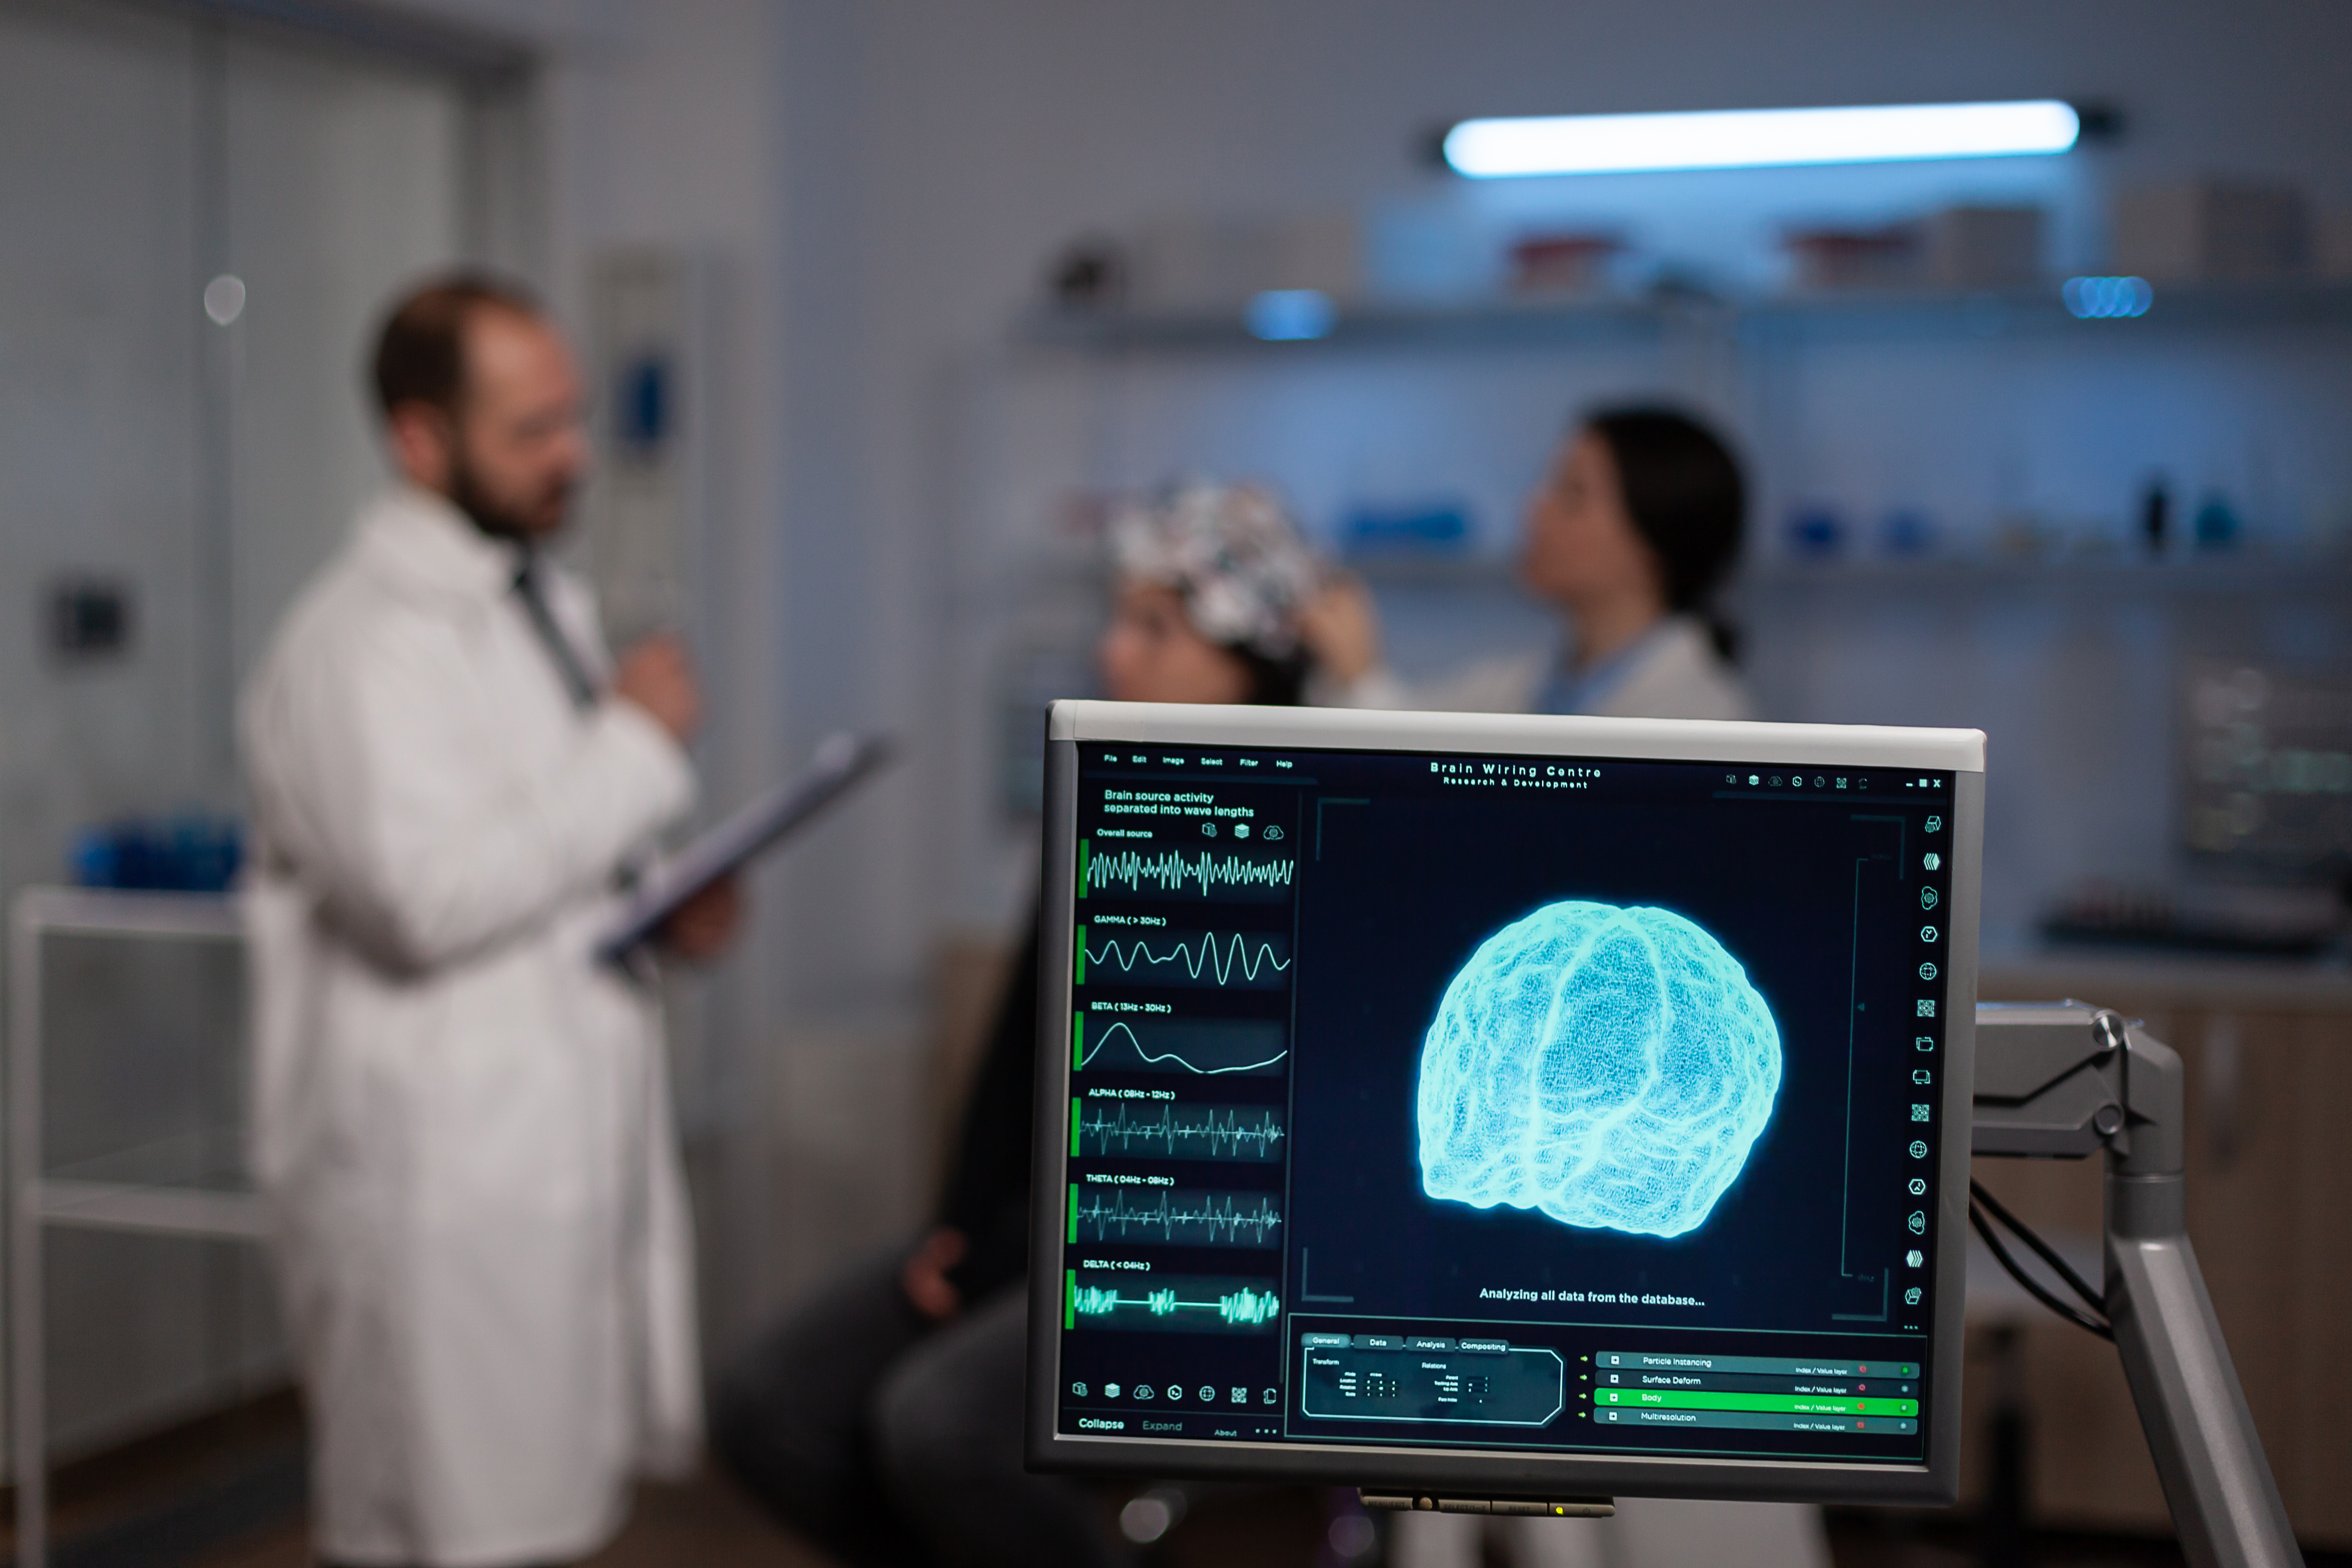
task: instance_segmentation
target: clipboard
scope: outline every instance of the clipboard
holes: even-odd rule
[[[618,963],[647,941],[688,900],[801,828],[890,761],[891,745],[885,736],[839,731],[821,742],[808,770],[739,809],[643,878],[627,899],[619,916],[596,943],[596,954],[604,962]]]

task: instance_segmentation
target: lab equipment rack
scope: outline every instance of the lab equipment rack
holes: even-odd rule
[[[42,949],[50,937],[240,943],[245,940],[241,910],[235,897],[37,887],[21,891],[12,907],[9,942],[9,1025],[6,1040],[7,1325],[13,1473],[16,1483],[16,1568],[48,1568],[47,1430],[43,1237],[48,1227],[78,1227],[213,1240],[259,1241],[267,1235],[261,1199],[249,1186],[72,1179],[49,1175],[44,1159],[43,1044],[45,1039]]]

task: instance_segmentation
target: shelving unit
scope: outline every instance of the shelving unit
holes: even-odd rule
[[[1479,347],[1645,339],[1679,331],[1706,331],[1751,337],[1927,333],[1970,337],[2065,331],[2103,337],[2193,329],[2352,323],[2352,279],[2260,285],[2167,285],[2158,288],[2152,309],[2137,318],[2080,320],[2067,312],[2055,280],[2032,287],[1958,292],[1858,289],[1736,300],[1683,291],[1642,298],[1599,296],[1493,300],[1446,305],[1355,304],[1340,306],[1329,331],[1312,340],[1265,342],[1250,335],[1240,310],[1171,312],[1047,309],[1017,323],[1015,340],[1026,347],[1100,353],[1237,350],[1290,354],[1360,347]]]
[[[2148,352],[2241,342],[2259,353],[2311,353],[2309,335],[2352,329],[2352,279],[2252,284],[2159,284],[2147,313],[2136,318],[2077,319],[2063,305],[2059,279],[2031,286],[1966,292],[1864,289],[1743,298],[1671,289],[1641,298],[1604,295],[1484,299],[1450,304],[1343,303],[1326,334],[1313,340],[1265,342],[1250,335],[1241,308],[1172,312],[1045,307],[1017,321],[1011,335],[1012,354],[1125,374],[1212,363],[1229,374],[1344,364],[1349,354],[1372,355],[1391,380],[1406,368],[1399,356],[1495,356],[1498,370],[1529,353],[1633,353],[1655,367],[1652,380],[1685,400],[1722,410],[1746,433],[1761,482],[1750,586],[1912,588],[2079,584],[2140,593],[2198,595],[2304,586],[2312,573],[2341,584],[2352,564],[2325,541],[2234,552],[2175,549],[2160,561],[2118,546],[2102,553],[2073,540],[2046,552],[2002,553],[1998,545],[1973,538],[1990,524],[1964,524],[1958,550],[1908,560],[1859,548],[1845,558],[1814,561],[1782,546],[1771,520],[1810,493],[1801,384],[1815,354],[1857,348],[1937,352],[2001,342],[2032,344],[2036,366],[2106,364],[2128,383],[2145,375]],[[1411,587],[1481,585],[1507,568],[1477,556],[1367,561],[1361,570],[1376,582]],[[2203,459],[2183,454],[2187,480]]]
[[[2352,594],[2352,548],[2330,553],[2177,551],[2157,559],[2126,552],[1994,557],[1977,555],[1842,558],[1815,561],[1783,556],[1756,564],[1736,584],[1740,593],[2007,593],[2016,591],[2074,591],[2163,597]],[[1396,552],[1351,559],[1348,567],[1374,587],[1503,592],[1517,588],[1516,568],[1510,560],[1487,554],[1422,555]]]
[[[1926,558],[1915,560],[1864,559],[1815,563],[1781,557],[1750,574],[1742,584],[1747,592],[1960,593],[2084,592],[2128,597],[2194,598],[2352,593],[2352,553],[2312,554],[2178,552],[2157,560],[2117,552],[2112,554]]]

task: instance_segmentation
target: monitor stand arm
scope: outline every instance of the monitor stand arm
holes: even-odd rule
[[[1975,1155],[2080,1159],[2105,1152],[2105,1291],[2106,1313],[2182,1546],[2190,1568],[2301,1568],[2302,1557],[2211,1306],[2185,1225],[2183,1073],[2178,1054],[2111,1012],[2070,1003],[1978,1005],[1972,1150]]]

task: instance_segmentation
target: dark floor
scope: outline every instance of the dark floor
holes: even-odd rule
[[[59,1468],[52,1478],[53,1568],[307,1568],[310,1563],[301,1413],[291,1392],[281,1392]],[[790,1540],[730,1486],[713,1477],[698,1477],[680,1485],[643,1487],[624,1535],[591,1561],[590,1568],[647,1568],[707,1563],[713,1568],[827,1568],[823,1559]],[[14,1561],[14,1490],[0,1488],[0,1543]]]
[[[55,1568],[309,1568],[301,1415],[291,1393],[280,1393],[62,1468],[52,1479]],[[2186,1568],[2172,1540],[2032,1530],[1991,1550],[1976,1521],[1954,1513],[1832,1509],[1828,1523],[1838,1568]],[[780,1531],[727,1481],[708,1473],[679,1484],[641,1487],[629,1526],[587,1568],[829,1568],[824,1559]],[[1153,1549],[1153,1568],[1370,1568],[1378,1552],[1344,1560],[1329,1547],[1325,1499],[1303,1488],[1192,1489],[1188,1516]],[[2308,1568],[2352,1568],[2352,1552],[2308,1552]],[[13,1531],[0,1527],[0,1543],[13,1562]],[[13,1521],[14,1498],[0,1488],[0,1508]]]

